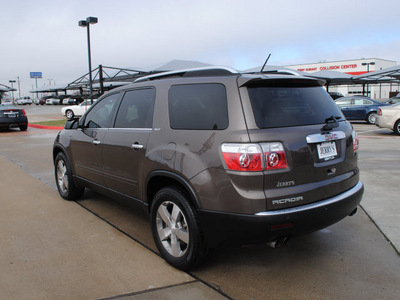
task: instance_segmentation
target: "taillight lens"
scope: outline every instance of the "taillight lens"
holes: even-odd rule
[[[381,116],[382,116],[382,111],[380,107],[378,110],[378,115]]]
[[[357,152],[359,149],[359,141],[357,133],[353,130],[352,134],[353,142],[353,147],[354,153],[358,153]]]
[[[229,170],[244,171],[261,171],[263,168],[261,147],[256,144],[223,144],[221,147],[222,153],[227,166]]]
[[[268,170],[284,169],[287,168],[287,162],[285,152],[282,144],[280,143],[264,143],[266,144],[262,144],[262,149],[264,153],[265,157],[265,169]]]
[[[285,152],[282,143],[264,143],[262,144],[224,144],[221,146],[222,154],[228,169],[238,171],[253,171],[272,170],[283,169],[287,168],[287,162]]]
[[[26,113],[24,109],[22,109],[22,112],[25,117],[26,115]]]

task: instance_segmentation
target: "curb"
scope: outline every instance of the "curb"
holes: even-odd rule
[[[34,124],[28,124],[29,127],[43,129],[57,130],[61,130],[65,128],[64,127],[58,126],[49,126]]]

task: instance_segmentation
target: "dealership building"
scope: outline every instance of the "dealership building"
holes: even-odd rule
[[[310,73],[320,73],[323,71],[332,71],[339,72],[354,76],[362,75],[371,72],[395,66],[397,65],[396,61],[374,58],[363,58],[355,60],[335,61],[331,62],[323,61],[315,63],[285,66],[287,68],[293,69],[301,72]],[[329,92],[338,92],[346,96],[363,94],[375,99],[386,99],[391,97],[395,94],[400,91],[399,83],[391,83],[384,80],[379,83],[365,85],[359,84],[337,85],[329,86]]]

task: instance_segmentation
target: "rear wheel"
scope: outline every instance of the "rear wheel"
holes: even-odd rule
[[[154,240],[159,251],[162,256],[168,263],[177,268],[183,270],[188,270],[194,267],[205,252],[202,241],[198,222],[195,211],[189,203],[187,195],[180,190],[172,187],[168,187],[160,190],[155,196],[151,208],[151,226]]]
[[[400,135],[400,120],[398,120],[395,124],[394,128],[394,132],[398,135]]]
[[[372,112],[368,114],[367,117],[367,122],[370,124],[375,124],[376,120],[377,114],[376,112]]]
[[[22,125],[20,126],[19,127],[21,131],[26,131],[28,127],[27,125]]]
[[[85,189],[76,185],[72,177],[72,173],[71,168],[67,159],[64,153],[61,152],[57,154],[55,161],[55,177],[59,193],[64,199],[69,200],[75,200],[79,198],[83,193]]]

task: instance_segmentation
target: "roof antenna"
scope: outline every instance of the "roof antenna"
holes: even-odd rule
[[[269,54],[264,64],[261,69],[260,73],[262,73],[271,55],[272,54]]]

